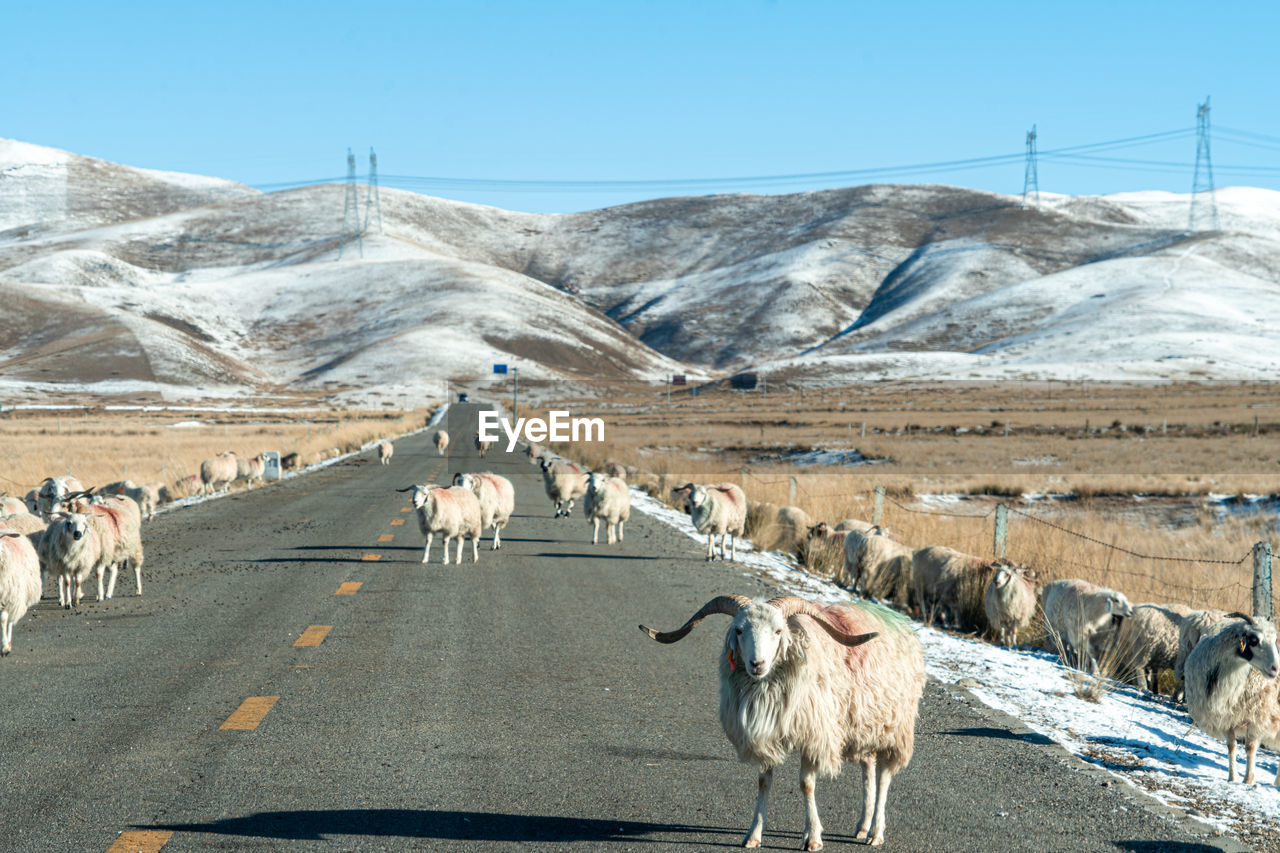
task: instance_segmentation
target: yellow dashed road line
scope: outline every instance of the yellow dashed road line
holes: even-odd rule
[[[381,555],[376,553],[367,553],[362,556],[361,560],[370,562],[374,561],[378,561],[381,559]]]
[[[391,526],[401,526],[405,524],[404,519],[393,519],[390,523]]]
[[[230,715],[219,728],[223,730],[255,730],[263,719],[281,697],[275,696],[259,696],[246,698],[237,710]]]
[[[312,625],[307,628],[293,644],[294,647],[312,647],[320,645],[331,630],[333,626],[323,625]]]
[[[377,541],[381,543],[394,541],[394,534],[387,533],[387,534],[380,534]]]
[[[124,831],[107,850],[107,853],[157,853],[167,842],[173,834],[173,831],[161,830]]]
[[[412,508],[407,506],[402,508],[401,507],[400,512],[405,513],[411,512]]]
[[[353,595],[362,587],[362,582],[343,582],[335,592],[336,595]]]

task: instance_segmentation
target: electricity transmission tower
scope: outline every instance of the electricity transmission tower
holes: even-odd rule
[[[1026,153],[1024,177],[1024,187],[1022,197],[1022,207],[1027,208],[1029,194],[1033,205],[1038,206],[1039,200],[1038,175],[1037,168],[1036,127],[1033,123],[1032,129],[1026,134]]]
[[[376,207],[376,213],[378,233],[382,233],[382,228],[376,154],[371,146],[370,153],[369,179],[366,202],[366,212],[363,232],[368,233],[370,213]]]
[[[1210,98],[1206,96],[1205,102],[1197,107],[1197,137],[1196,160],[1190,204],[1188,231],[1197,231],[1197,219],[1206,220],[1209,228],[1217,230],[1219,226],[1218,214],[1214,190],[1214,181],[1210,156]],[[1207,202],[1198,200],[1199,194],[1207,191],[1208,195]]]
[[[353,234],[359,245],[360,257],[363,257],[361,226],[358,209],[358,192],[356,182],[355,159],[350,149],[348,149],[347,162],[347,175],[344,202],[344,213],[340,238],[340,249],[338,259],[341,259],[344,248],[349,238],[349,233]],[[351,224],[351,231],[348,230],[348,220]]]

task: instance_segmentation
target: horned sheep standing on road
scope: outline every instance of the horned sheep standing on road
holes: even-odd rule
[[[1243,738],[1246,743],[1246,767],[1245,784],[1253,784],[1255,779],[1255,756],[1259,744],[1280,742],[1280,678],[1280,651],[1276,646],[1277,634],[1275,626],[1268,620],[1255,620],[1241,613],[1231,613],[1197,644],[1187,659],[1185,669],[1186,704],[1196,726],[1212,736],[1227,740],[1228,782],[1236,781],[1236,739]],[[1280,772],[1274,781],[1280,785]]]
[[[508,522],[514,510],[514,487],[507,478],[490,472],[474,473],[456,473],[452,485],[471,490],[476,496],[480,507],[482,528],[493,527],[494,537],[491,550],[501,549],[500,531]]]
[[[1068,665],[1082,666],[1090,673],[1095,672],[1098,665],[1098,656],[1112,637],[1119,622],[1133,614],[1133,607],[1122,593],[1078,579],[1058,580],[1046,585],[1041,592],[1041,599],[1048,638],[1057,637]]]
[[[394,452],[394,445],[388,440],[379,441],[378,448],[378,452],[380,464],[385,465],[389,464]]]
[[[65,502],[70,495],[83,491],[83,487],[77,479],[70,475],[46,478],[41,484],[37,498],[37,505],[40,517],[48,523],[54,512],[61,511]]]
[[[663,633],[639,626],[656,641],[674,644],[710,614],[723,613],[732,617],[720,660],[720,721],[741,760],[760,766],[759,789],[753,820],[743,846],[758,847],[762,840],[773,770],[793,750],[801,753],[801,787],[807,811],[801,847],[808,850],[822,849],[821,827],[814,794],[816,776],[835,777],[846,759],[861,762],[864,782],[864,810],[856,836],[878,846],[885,840],[887,792],[893,775],[907,765],[913,753],[915,723],[925,682],[921,644],[902,616],[878,605],[863,603],[836,604],[826,607],[792,596],[753,600],[737,595],[721,595],[705,604],[679,630]]]
[[[9,655],[12,650],[13,628],[29,609],[40,601],[42,589],[42,578],[38,556],[34,547],[23,533],[6,528],[0,521],[0,655]]]
[[[110,526],[104,517],[84,514],[58,512],[51,521],[41,540],[38,552],[40,565],[58,578],[59,604],[66,609],[79,604],[82,597],[82,582],[96,571],[101,579],[101,573],[112,559],[114,552],[114,542],[106,540],[110,533]]]
[[[607,545],[623,541],[623,527],[625,522],[629,520],[630,508],[630,492],[625,480],[615,476],[608,476],[602,473],[592,473],[588,477],[583,507],[585,516],[593,528],[592,544],[598,544],[598,528],[601,521],[606,523]]]
[[[445,487],[435,484],[420,484],[396,491],[403,492],[412,491],[413,504],[417,508],[420,528],[426,538],[422,561],[427,564],[434,535],[438,533],[444,537],[442,563],[449,564],[449,542],[457,537],[457,563],[461,565],[464,542],[467,536],[471,537],[473,549],[473,562],[478,562],[478,543],[482,530],[481,524],[482,520],[480,504],[476,496],[471,490],[458,486]]]

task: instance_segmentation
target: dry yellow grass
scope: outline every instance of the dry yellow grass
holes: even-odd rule
[[[424,425],[426,411],[386,413],[376,412],[281,411],[273,413],[195,412],[20,411],[0,413],[0,491],[20,496],[49,476],[72,473],[87,487],[123,479],[170,484],[184,476],[198,473],[202,461],[227,449],[248,457],[263,451],[298,452],[307,464],[335,448],[345,453],[375,439],[402,433]],[[174,424],[199,420],[204,426],[175,428]]]

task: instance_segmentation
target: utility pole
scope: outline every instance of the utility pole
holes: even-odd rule
[[[1036,142],[1037,138],[1036,124],[1026,135],[1026,153],[1024,175],[1024,187],[1022,195],[1022,208],[1028,207],[1028,195],[1032,199],[1031,204],[1038,207],[1039,197]]]
[[[355,159],[349,147],[347,157],[347,175],[344,202],[344,211],[340,241],[339,260],[341,259],[348,237],[348,220],[351,224],[351,231],[358,242],[361,259],[363,257],[360,220],[358,209],[358,192],[356,184]]]
[[[1206,96],[1205,102],[1197,106],[1197,137],[1196,160],[1190,204],[1188,232],[1197,231],[1197,217],[1206,220],[1210,229],[1217,230],[1219,226],[1215,195],[1215,188],[1210,155],[1210,97]],[[1208,192],[1208,202],[1198,202],[1199,193]]]
[[[363,233],[368,233],[371,210],[376,208],[377,228],[379,234],[383,232],[381,216],[379,188],[377,172],[377,161],[375,152],[371,146],[370,151],[369,183],[367,188],[366,209]]]
[[[512,413],[513,417],[518,419],[518,367],[512,367],[513,383],[513,396]]]

